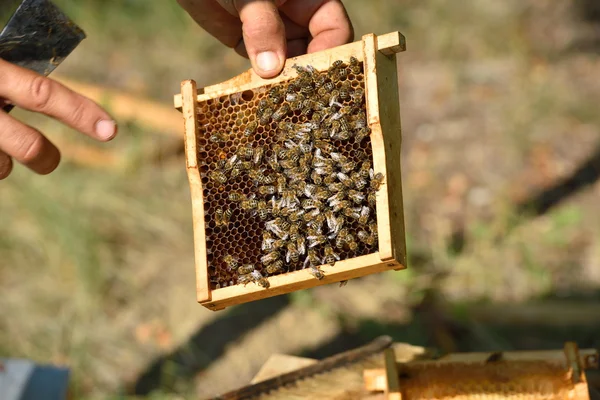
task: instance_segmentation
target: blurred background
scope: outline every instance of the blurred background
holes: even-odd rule
[[[397,340],[447,351],[561,349],[565,340],[575,340],[582,347],[600,347],[600,79],[600,4],[593,0],[462,0],[413,0],[345,1],[359,40],[362,34],[401,31],[407,38],[408,51],[398,55],[404,144],[402,166],[410,269],[353,280],[344,288],[332,285],[239,306],[215,314],[196,304],[190,198],[182,149],[182,120],[171,101],[183,79],[195,79],[200,87],[223,81],[249,68],[249,63],[199,29],[174,1],[116,0],[55,0],[89,36],[52,76],[102,102],[120,121],[120,136],[108,145],[99,145],[48,119],[15,109],[15,115],[44,131],[63,151],[63,162],[55,173],[41,178],[17,165],[12,176],[0,185],[0,355],[71,366],[75,398],[114,398],[129,394],[161,399],[216,395],[246,384],[271,354],[282,353],[320,358],[361,345],[383,333]]]

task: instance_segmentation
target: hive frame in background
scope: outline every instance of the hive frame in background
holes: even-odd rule
[[[399,31],[382,35],[367,34],[359,41],[319,52],[288,59],[281,74],[271,79],[262,79],[251,69],[225,82],[197,90],[196,81],[188,80],[181,82],[181,93],[174,96],[174,107],[182,112],[184,120],[186,166],[191,191],[195,250],[197,301],[207,308],[216,311],[234,305],[390,270],[401,270],[406,268],[406,248],[401,173],[401,123],[400,119],[396,54],[406,49],[404,36]],[[207,256],[203,190],[199,168],[196,142],[199,129],[197,115],[198,103],[228,95],[290,80],[296,77],[297,73],[291,66],[311,64],[317,71],[326,71],[333,62],[339,59],[347,62],[352,55],[363,62],[367,118],[370,129],[374,171],[384,174],[384,184],[377,193],[378,252],[337,262],[333,266],[325,265],[320,267],[326,276],[321,280],[316,280],[306,269],[268,277],[270,287],[265,289],[257,285],[237,285],[212,290],[210,286]]]

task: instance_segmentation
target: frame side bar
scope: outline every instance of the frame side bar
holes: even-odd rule
[[[184,120],[185,144],[185,154],[188,178],[189,182],[192,201],[192,210],[195,256],[197,301],[201,303],[211,300],[209,283],[207,259],[205,233],[203,188],[198,167],[197,151],[196,146],[198,127],[198,122],[196,114],[197,104],[196,95],[197,91],[196,82],[192,80],[186,80],[181,83],[182,102],[182,111]]]

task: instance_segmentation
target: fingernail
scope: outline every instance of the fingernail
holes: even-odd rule
[[[270,72],[279,68],[279,59],[276,53],[272,51],[267,51],[258,54],[256,58],[256,64],[259,69],[264,72]]]
[[[100,120],[96,125],[96,134],[100,139],[105,140],[109,140],[113,138],[116,134],[117,130],[117,125],[115,121],[109,120]]]

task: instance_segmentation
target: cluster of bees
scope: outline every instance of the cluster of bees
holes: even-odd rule
[[[377,244],[377,226],[375,212],[376,194],[385,179],[381,173],[374,173],[372,162],[365,152],[357,152],[352,157],[344,156],[337,145],[346,142],[360,144],[369,136],[370,130],[366,123],[364,88],[354,88],[343,79],[349,74],[362,74],[362,64],[352,56],[347,65],[341,61],[334,62],[327,72],[319,73],[309,65],[305,67],[294,65],[299,76],[283,85],[272,87],[260,102],[254,119],[245,126],[244,135],[250,137],[262,126],[278,126],[275,141],[271,146],[262,146],[251,143],[239,147],[229,158],[221,159],[207,174],[216,186],[224,185],[231,179],[247,176],[253,183],[253,193],[246,195],[239,191],[233,191],[228,194],[229,200],[237,204],[238,208],[216,209],[214,219],[217,227],[227,227],[234,212],[242,211],[259,218],[264,225],[261,247],[263,254],[258,261],[263,265],[259,272],[254,264],[239,264],[239,257],[234,254],[224,255],[221,261],[228,270],[237,273],[240,284],[255,283],[265,288],[269,287],[268,276],[306,267],[316,279],[323,279],[325,273],[318,267],[325,264],[333,266],[344,250],[356,252],[360,245],[371,248]],[[209,138],[210,142],[220,143],[227,139],[216,133]],[[290,117],[299,113],[301,117],[294,123]],[[350,229],[354,222],[358,223],[359,229]]]

